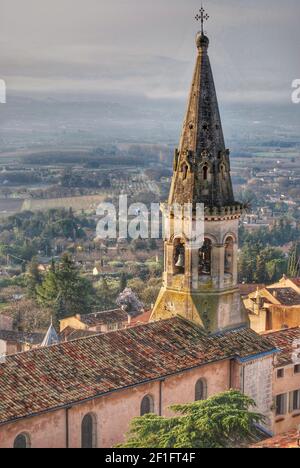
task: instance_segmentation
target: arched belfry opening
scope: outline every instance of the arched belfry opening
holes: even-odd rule
[[[176,239],[174,242],[174,273],[178,275],[179,274],[184,274],[185,272],[185,242],[181,239]]]
[[[225,254],[224,269],[224,273],[228,275],[232,275],[233,273],[234,259],[234,239],[230,236],[226,238],[225,245]]]
[[[212,267],[212,242],[209,238],[205,238],[203,246],[199,249],[199,275],[201,276],[206,275],[204,276],[209,276],[211,275]]]
[[[203,170],[203,180],[206,181],[208,180],[208,166],[206,165],[204,165]]]

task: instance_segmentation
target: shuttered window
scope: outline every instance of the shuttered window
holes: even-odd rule
[[[276,416],[285,415],[287,412],[287,394],[281,394],[283,395],[278,395],[276,398]]]

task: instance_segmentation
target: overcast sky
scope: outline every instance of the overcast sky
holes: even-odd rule
[[[196,55],[194,37],[199,25],[195,22],[194,17],[201,5],[201,0],[0,0],[0,78],[5,78],[9,89],[28,93],[43,92],[50,96],[54,92],[73,92],[145,95],[151,98],[184,98],[187,94]],[[207,0],[204,5],[211,17],[205,28],[211,41],[209,50],[219,94],[225,101],[234,102],[256,101],[265,102],[282,102],[290,100],[292,79],[300,78],[300,0]]]

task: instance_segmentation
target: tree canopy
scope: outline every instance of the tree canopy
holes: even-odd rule
[[[69,255],[64,255],[61,262],[58,265],[53,262],[50,269],[46,274],[42,283],[36,287],[37,298],[37,302],[44,307],[49,307],[54,310],[58,319],[64,318],[69,315],[80,314],[85,314],[90,312],[91,305],[94,293],[92,285],[89,280],[81,276],[74,263]]]
[[[233,390],[211,397],[209,399],[188,404],[171,406],[176,416],[168,418],[150,414],[136,418],[132,421],[126,442],[119,447],[123,448],[227,448],[245,446],[254,440],[258,433],[257,425],[263,422],[264,417],[251,409],[255,407],[255,402],[250,398],[237,391]]]

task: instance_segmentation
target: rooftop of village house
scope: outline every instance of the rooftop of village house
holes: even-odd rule
[[[281,350],[281,352],[277,354],[276,361],[276,366],[280,367],[288,365],[293,364],[293,355],[297,349],[300,354],[300,327],[296,327],[294,328],[290,328],[274,332],[266,332],[263,336],[267,337],[268,339],[276,348]]]
[[[240,292],[243,297],[253,293],[258,290],[264,289],[267,286],[264,284],[256,284],[242,283],[238,285],[239,287]]]
[[[275,437],[264,440],[252,446],[251,448],[258,448],[277,449],[275,448],[282,449],[291,449],[300,448],[300,433],[296,428],[286,433],[275,436]]]
[[[100,333],[101,332],[91,331],[89,330],[75,329],[69,326],[68,326],[61,332],[59,336],[61,342],[66,341],[71,341],[83,338],[94,336]]]
[[[36,345],[41,344],[43,340],[45,335],[40,333],[33,333],[23,332],[11,330],[0,330],[0,340],[6,341],[9,342],[16,342],[28,344],[32,345]]]
[[[128,314],[124,310],[120,309],[111,310],[76,316],[81,322],[90,327],[99,325],[112,323],[119,322],[124,322],[128,321]]]
[[[281,305],[290,306],[300,305],[300,296],[294,289],[287,287],[283,288],[266,288],[268,292],[270,292],[272,295]]]

